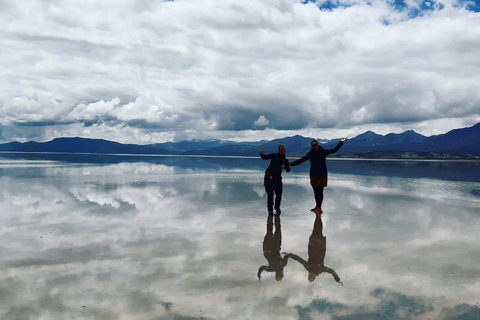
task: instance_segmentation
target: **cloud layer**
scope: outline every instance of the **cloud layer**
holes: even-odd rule
[[[447,129],[462,124],[469,125],[480,119],[480,95],[477,89],[480,82],[480,44],[479,13],[467,2],[445,0],[429,3],[411,1],[401,4],[382,1],[305,2],[289,0],[231,1],[226,2],[177,0],[142,3],[119,1],[97,3],[64,1],[31,1],[24,3],[4,1],[0,7],[0,38],[3,44],[0,53],[0,121],[2,140],[37,138],[41,140],[66,135],[98,136],[125,142],[151,142],[189,138],[242,136],[247,137],[265,136],[264,128],[285,134],[318,128],[350,130],[359,126],[383,126],[387,129],[417,128],[429,134],[446,127],[425,129],[425,123],[447,123]]]

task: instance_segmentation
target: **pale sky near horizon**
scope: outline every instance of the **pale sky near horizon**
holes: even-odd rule
[[[50,0],[26,1],[0,0],[0,142],[36,140],[43,141],[65,136],[77,136],[140,144],[195,139],[262,140],[298,134],[326,139],[357,135],[368,130],[383,134],[412,129],[427,136],[446,132],[454,128],[470,126],[480,121],[480,1],[450,0],[427,1],[421,0],[353,0],[337,1],[260,0],[90,1]]]

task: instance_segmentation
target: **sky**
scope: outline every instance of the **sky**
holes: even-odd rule
[[[142,144],[193,139],[222,139],[245,141],[280,138],[297,134],[324,139],[354,136],[369,130],[382,134],[412,130],[428,136],[443,133],[455,128],[470,126],[480,121],[480,1],[448,0],[429,1],[413,0],[353,0],[337,1],[263,0],[85,1],[55,0],[28,1],[0,0],[0,142],[21,141],[47,141],[57,137],[76,136]]]

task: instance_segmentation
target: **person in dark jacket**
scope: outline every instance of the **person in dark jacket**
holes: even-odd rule
[[[326,252],[326,238],[323,234],[323,224],[320,215],[317,215],[314,223],[314,227],[311,235],[309,239],[308,248],[308,261],[306,261],[298,255],[291,253],[287,253],[286,256],[300,263],[308,272],[308,280],[312,283],[317,277],[317,276],[323,273],[331,274],[335,281],[343,286],[339,276],[334,270],[324,265],[324,261]]]
[[[331,149],[325,149],[320,146],[316,140],[311,140],[311,149],[306,155],[299,159],[294,161],[289,165],[293,166],[291,167],[299,165],[308,160],[310,160],[310,183],[314,191],[316,205],[311,211],[317,214],[321,214],[322,212],[323,193],[324,189],[327,185],[327,173],[326,158],[327,156],[336,152],[340,149],[347,138],[342,138],[335,148]]]
[[[286,149],[284,145],[278,145],[278,153],[274,153],[266,155],[263,153],[263,149],[260,150],[260,157],[265,160],[271,160],[270,164],[265,172],[264,181],[265,190],[267,194],[267,209],[269,215],[273,215],[273,206],[278,214],[282,213],[280,207],[283,188],[281,173],[283,169],[288,172],[290,171],[290,165],[288,160],[285,155]],[[274,207],[273,195],[275,194],[275,205]]]
[[[269,215],[267,219],[267,231],[263,243],[263,253],[269,264],[260,267],[257,272],[257,276],[260,281],[261,275],[263,271],[270,272],[275,272],[275,279],[280,282],[284,276],[284,269],[287,264],[288,260],[288,255],[286,255],[282,258],[280,251],[281,251],[282,237],[281,231],[280,216],[278,215],[275,216],[275,232],[273,232],[273,216]]]

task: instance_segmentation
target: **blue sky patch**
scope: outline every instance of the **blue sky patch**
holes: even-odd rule
[[[457,0],[460,5],[465,7],[467,10],[475,12],[480,12],[480,0]]]
[[[417,6],[408,6],[405,0],[387,0],[386,2],[392,5],[392,6],[396,11],[408,13],[409,18],[414,18],[419,16],[423,16],[427,12],[438,10],[442,10],[445,6],[443,4],[437,1],[433,0],[417,1]],[[332,0],[323,1],[315,0],[305,0],[301,2],[304,4],[311,3],[315,3],[322,10],[326,10],[330,11],[339,8],[344,8],[349,7],[354,5],[352,1]],[[466,8],[468,10],[476,12],[480,12],[480,0],[457,0],[458,6]]]

